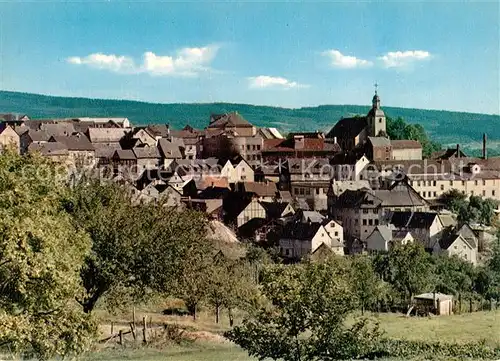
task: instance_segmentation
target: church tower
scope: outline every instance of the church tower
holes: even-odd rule
[[[367,115],[368,131],[369,136],[387,136],[386,129],[386,119],[385,115],[383,111],[380,107],[380,98],[377,93],[378,84],[375,84],[375,93],[372,100],[372,108]]]

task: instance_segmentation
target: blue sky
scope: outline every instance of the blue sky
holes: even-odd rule
[[[0,1],[0,89],[57,95],[140,100],[166,103],[223,101],[295,107],[323,104],[370,104],[374,84],[378,82],[382,105],[492,113],[499,114],[500,23],[498,2],[391,2],[387,3],[295,2],[143,2],[139,3],[109,0],[104,2]]]

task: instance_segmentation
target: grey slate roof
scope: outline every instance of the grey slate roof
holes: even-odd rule
[[[388,218],[388,222],[393,225],[397,228],[420,229],[428,229],[439,215],[437,213],[429,212],[393,212]]]
[[[208,128],[222,128],[235,126],[240,127],[250,127],[254,126],[245,119],[237,112],[230,112],[232,113],[219,114],[215,114],[211,115],[209,124]]]
[[[164,158],[171,159],[178,159],[182,158],[182,154],[180,150],[179,145],[168,140],[164,138],[162,138],[158,140],[158,145],[161,152],[161,154]]]
[[[85,135],[79,133],[74,135],[66,136],[52,136],[49,141],[53,140],[65,144],[67,149],[71,151],[94,151],[95,149],[92,144]]]
[[[61,156],[68,155],[68,150],[64,144],[59,142],[49,142],[45,143],[33,143],[28,146],[28,152],[38,152],[45,156]]]
[[[89,128],[88,131],[89,138],[92,143],[109,143],[118,142],[124,137],[127,132],[124,128]]]
[[[137,159],[159,159],[161,156],[159,151],[157,147],[155,146],[151,147],[145,146],[147,147],[137,147],[133,149],[133,151]]]
[[[326,138],[349,139],[352,139],[362,132],[367,126],[367,122],[366,117],[355,117],[351,118],[344,118],[338,121],[335,125],[326,136]]]
[[[391,146],[391,142],[388,138],[384,137],[380,137],[376,136],[378,137],[368,137],[369,140],[374,147],[387,147]]]

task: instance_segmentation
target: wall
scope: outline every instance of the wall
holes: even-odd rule
[[[422,158],[422,148],[414,148],[398,149],[394,149],[393,147],[392,152],[392,159],[395,160],[421,160]]]

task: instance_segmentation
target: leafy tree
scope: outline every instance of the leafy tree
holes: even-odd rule
[[[434,282],[433,277],[432,266],[430,257],[421,245],[416,243],[408,243],[410,244],[395,246],[388,253],[388,262],[391,270],[389,282],[399,291],[402,293],[407,301],[411,301],[417,293],[427,290]]]
[[[493,199],[485,198],[478,196],[471,196],[469,198],[461,192],[455,189],[453,189],[440,196],[440,201],[444,203],[447,209],[457,214],[458,220],[460,222],[479,222],[486,225],[491,225],[495,217],[495,212],[494,212],[498,205],[497,201]]]
[[[355,256],[350,263],[351,276],[352,280],[351,283],[353,287],[354,293],[360,305],[362,313],[363,315],[366,308],[374,306],[382,295],[384,289],[381,280],[374,270],[370,258],[363,256]]]
[[[261,285],[263,295],[268,302],[255,310],[253,316],[226,334],[227,337],[248,351],[250,355],[263,359],[306,360],[331,360],[361,358],[368,354],[372,344],[379,336],[377,328],[371,329],[366,320],[357,321],[351,326],[346,325],[346,317],[357,307],[349,281],[349,272],[342,260],[333,258],[323,263],[309,263],[291,266],[280,265],[267,267],[263,273]]]
[[[14,351],[44,359],[57,355],[62,356],[79,353],[89,348],[97,330],[92,318],[84,314],[74,299],[83,293],[80,281],[79,272],[91,242],[85,233],[75,228],[61,205],[67,189],[64,183],[64,173],[59,172],[57,167],[47,159],[34,155],[20,156],[10,152],[5,152],[0,157],[0,345],[7,345]]]
[[[126,192],[115,183],[102,183],[97,180],[89,180],[83,180],[74,188],[70,197],[68,197],[66,208],[73,218],[75,224],[90,235],[92,242],[91,252],[87,255],[84,265],[81,270],[81,276],[86,292],[79,300],[85,312],[90,313],[94,308],[98,300],[116,287],[126,287],[132,284],[136,284],[136,273],[134,269],[134,259],[139,248],[136,238],[142,228],[140,224],[141,216],[138,208],[134,208],[130,198]]]
[[[387,134],[390,139],[399,140],[403,139],[416,140],[421,143],[424,157],[429,157],[433,152],[441,149],[441,145],[439,143],[431,141],[422,125],[418,124],[409,124],[405,122],[403,118],[399,117],[395,120],[387,116]]]
[[[439,292],[456,295],[471,295],[474,291],[473,287],[476,276],[474,267],[471,263],[457,257],[438,256],[434,258],[436,263],[435,265],[436,283],[435,290]]]

